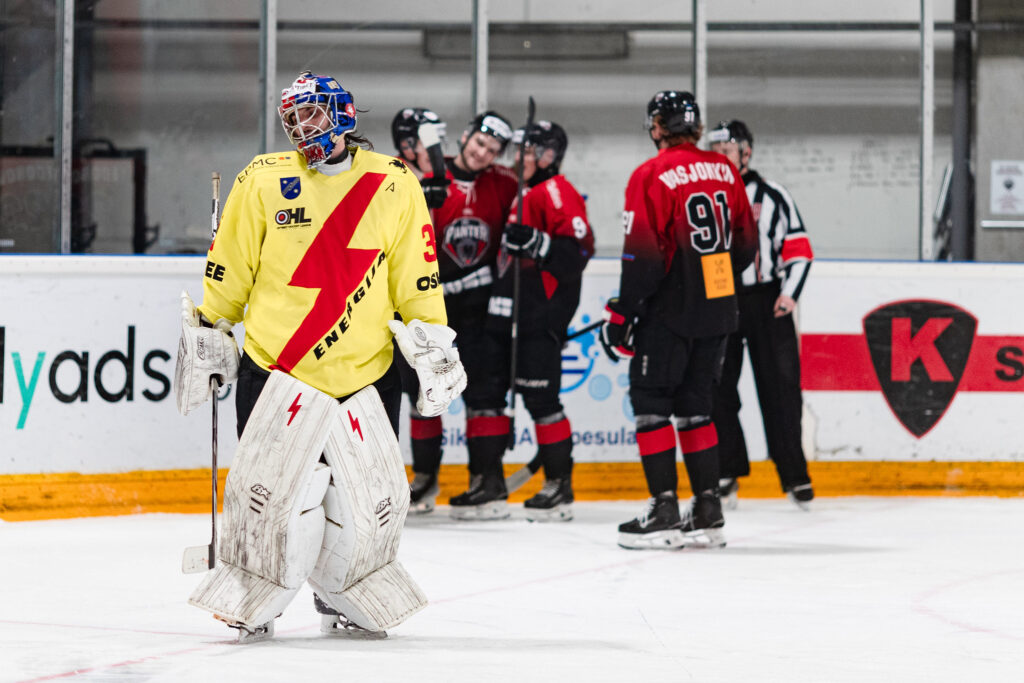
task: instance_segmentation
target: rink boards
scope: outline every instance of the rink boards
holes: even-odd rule
[[[1024,283],[1024,265],[817,261],[813,266],[799,305],[804,395],[804,443],[819,494],[910,492],[1019,495],[1024,489],[1020,419],[1024,406],[1024,312],[1016,301]],[[174,409],[170,388],[179,331],[178,298],[184,288],[199,300],[205,261],[202,257],[4,257],[0,261],[0,487],[0,511],[7,519],[18,510],[75,503],[105,510],[181,509],[182,504],[201,505],[209,490],[201,482],[209,477],[210,411],[201,409],[183,418]],[[647,497],[637,459],[625,364],[606,359],[592,331],[569,342],[563,352],[562,398],[573,427],[577,493],[582,499]],[[743,491],[754,496],[779,494],[765,451],[753,382],[746,370],[741,384],[742,420],[756,471]],[[574,330],[599,319],[605,300],[618,290],[618,260],[600,258],[589,265]],[[465,485],[465,407],[458,401],[444,418],[444,486],[455,493]],[[517,448],[505,458],[510,470],[529,460],[535,451],[532,425],[520,402],[516,419]],[[220,404],[220,465],[227,468],[235,445],[233,400],[228,389]]]

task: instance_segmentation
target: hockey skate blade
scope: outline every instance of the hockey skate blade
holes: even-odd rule
[[[683,547],[684,541],[682,532],[678,529],[668,529],[644,534],[619,533],[618,542],[619,546],[626,549],[652,549],[671,550]]]
[[[697,549],[713,549],[724,548],[726,544],[724,533],[721,528],[710,528],[687,532],[682,534],[683,542],[683,547]]]
[[[189,574],[204,572],[212,568],[210,562],[212,554],[210,545],[188,547],[184,550],[182,560],[182,573]]]
[[[272,638],[274,634],[274,620],[255,626],[248,626],[228,619],[220,615],[214,614],[214,618],[225,623],[230,628],[238,630],[237,644],[249,644],[266,640]]]
[[[506,501],[500,500],[474,506],[450,506],[450,515],[452,519],[467,521],[484,521],[501,520],[509,518],[511,514]]]
[[[531,508],[525,508],[525,518],[530,522],[546,523],[551,522],[567,522],[573,520],[573,512],[571,504],[562,504],[549,509]]]
[[[356,625],[346,620],[340,615],[331,615],[323,614],[321,618],[321,632],[331,637],[360,640],[375,640],[388,639],[387,631],[372,631]]]

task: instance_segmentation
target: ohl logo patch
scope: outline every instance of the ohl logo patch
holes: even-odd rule
[[[872,311],[863,318],[863,326],[872,364],[883,394],[894,414],[909,431],[919,438],[932,429],[945,413],[958,389],[974,343],[977,321],[974,316],[953,304],[927,300],[908,300],[887,304]]]

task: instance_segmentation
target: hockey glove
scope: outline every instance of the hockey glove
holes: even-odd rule
[[[221,385],[237,380],[240,354],[231,331],[232,324],[223,318],[212,325],[200,315],[188,293],[183,291],[181,297],[181,317],[182,331],[178,349],[174,381],[174,389],[177,408],[182,415],[186,415],[209,399],[211,392],[211,379],[216,377]]]
[[[618,298],[610,298],[606,304],[604,316],[604,320],[599,339],[608,357],[614,362],[624,358],[632,358],[635,352],[633,337],[635,319],[626,317],[621,311]]]
[[[548,234],[530,226],[517,223],[509,223],[505,227],[502,237],[502,245],[510,255],[520,258],[531,258],[535,260],[543,260],[547,256],[550,249],[551,239]]]
[[[420,386],[416,407],[420,414],[427,417],[437,416],[444,412],[452,401],[465,389],[467,382],[465,370],[460,360],[458,350],[452,346],[456,334],[450,327],[426,323],[414,318],[407,326],[398,321],[392,320],[388,324],[394,335],[400,351],[411,367],[416,371]]]
[[[425,177],[420,181],[428,208],[434,209],[441,208],[444,204],[447,198],[447,191],[451,181],[446,177]]]

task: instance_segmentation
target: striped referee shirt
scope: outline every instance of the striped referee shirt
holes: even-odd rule
[[[741,274],[741,285],[747,287],[777,280],[781,282],[781,294],[798,300],[807,276],[814,255],[801,216],[789,194],[781,185],[764,179],[755,171],[749,171],[743,174],[743,179],[758,229],[758,250],[754,260]]]

